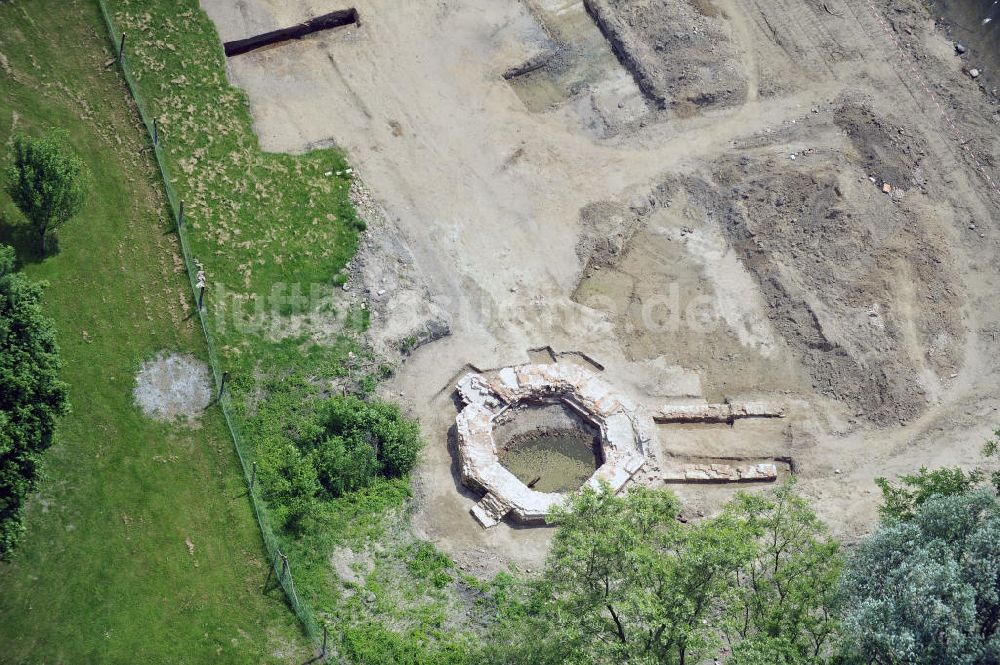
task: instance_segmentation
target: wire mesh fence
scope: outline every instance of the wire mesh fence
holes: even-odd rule
[[[218,392],[218,402],[233,440],[273,574],[283,588],[290,605],[314,643],[323,645],[323,653],[326,649],[325,639],[309,607],[298,597],[287,556],[281,550],[271,525],[268,512],[259,495],[256,479],[256,470],[233,413],[232,397],[224,388],[224,376],[215,347],[207,313],[201,305],[203,285],[199,284],[198,274],[200,269],[192,254],[189,240],[190,224],[185,223],[183,201],[173,186],[169,167],[163,151],[163,142],[155,118],[149,111],[132,71],[128,56],[127,36],[118,30],[106,0],[97,0],[110,37],[114,45],[116,59],[150,140],[155,159],[160,172],[169,206],[176,224],[176,229],[195,305],[207,347],[209,362]]]

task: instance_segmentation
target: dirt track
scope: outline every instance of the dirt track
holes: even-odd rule
[[[992,108],[925,11],[907,0],[870,5],[868,0],[699,0],[687,3],[640,0],[587,0],[587,6],[568,0],[410,3],[359,0],[361,24],[230,59],[231,79],[246,90],[265,149],[294,152],[332,143],[344,148],[384,214],[362,254],[352,297],[366,298],[373,308],[373,344],[387,353],[435,320],[446,320],[452,333],[411,353],[390,388],[422,422],[429,446],[416,478],[420,503],[414,527],[460,560],[482,548],[494,554],[493,570],[509,559],[533,566],[544,552],[549,532],[501,525],[484,533],[467,514],[474,497],[458,487],[447,442],[455,411],[450,396],[454,378],[468,363],[485,369],[526,361],[540,347],[588,354],[619,389],[652,406],[675,397],[719,399],[751,394],[783,399],[791,412],[786,421],[691,428],[661,427],[657,456],[792,456],[801,487],[838,534],[849,539],[866,532],[875,517],[874,478],[936,465],[977,463],[979,445],[997,423],[997,228],[1000,137]],[[247,37],[346,6],[326,0],[201,0],[225,40]],[[692,513],[710,511],[731,493],[732,488],[674,486]]]

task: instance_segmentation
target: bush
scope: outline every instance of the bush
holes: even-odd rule
[[[964,494],[976,487],[984,479],[984,473],[979,469],[967,472],[958,467],[946,467],[930,471],[925,467],[921,467],[917,474],[905,475],[900,478],[901,485],[895,485],[883,477],[876,478],[875,483],[883,492],[883,502],[879,510],[882,521],[907,520],[912,519],[925,501],[936,496],[952,496]]]
[[[310,515],[318,488],[317,471],[310,457],[306,456],[290,441],[276,438],[268,441],[262,446],[258,459],[258,473],[264,496],[270,503],[279,522],[293,532],[300,532],[305,519]]]
[[[264,439],[258,447],[258,471],[263,491],[280,523],[293,532],[301,532],[304,521],[312,512],[317,500],[341,498],[370,486],[379,478],[403,478],[414,466],[421,446],[418,424],[403,417],[396,406],[379,401],[368,402],[353,396],[334,397],[318,406],[314,414],[297,423],[294,435],[275,435]]]
[[[332,398],[319,409],[317,419],[318,431],[304,443],[312,449],[323,487],[334,496],[366,486],[378,474],[392,479],[404,476],[414,467],[421,445],[418,424],[404,418],[395,405],[379,401],[366,402],[354,396]]]

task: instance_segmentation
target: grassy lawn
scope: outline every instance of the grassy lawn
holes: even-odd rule
[[[0,663],[231,663],[302,662],[312,653],[279,589],[263,595],[267,564],[232,445],[217,407],[208,409],[197,428],[152,422],[137,411],[130,397],[138,364],[163,348],[205,355],[201,331],[191,315],[190,293],[156,172],[118,72],[110,65],[110,46],[96,4],[88,0],[33,0],[0,3],[0,153],[5,164],[11,130],[38,132],[64,127],[94,175],[94,191],[83,214],[60,232],[60,254],[39,262],[32,239],[14,225],[20,218],[5,194],[0,194],[0,240],[14,244],[29,276],[50,282],[44,305],[58,328],[73,413],[62,421],[38,495],[28,511],[26,538],[10,563],[0,565]],[[240,282],[268,277],[267,271],[242,270],[223,249],[216,266],[232,266],[226,277]],[[204,202],[192,197],[192,213],[214,203],[206,192]],[[244,238],[259,240],[248,227]],[[166,132],[184,131],[174,124]]]
[[[351,662],[457,662],[467,625],[468,604],[460,599],[472,593],[450,562],[408,532],[408,478],[385,479],[343,497],[315,500],[306,527],[297,532],[281,528],[290,503],[282,493],[295,473],[279,464],[296,434],[309,430],[317,402],[341,391],[367,393],[390,371],[365,349],[361,336],[368,323],[366,311],[350,302],[341,289],[362,226],[350,201],[351,172],[339,151],[326,149],[295,156],[260,151],[243,92],[227,84],[222,46],[211,22],[194,0],[107,0],[113,21],[127,36],[126,57],[149,114],[158,120],[163,152],[178,199],[184,201],[188,246],[204,268],[208,284],[206,311],[221,369],[230,372],[231,405],[249,459],[260,462],[259,486],[281,549],[287,554],[297,590],[318,623],[328,623],[334,648]],[[368,580],[363,594],[356,583],[344,583],[330,561],[344,546],[355,551],[378,551],[378,564],[359,573]],[[438,654],[437,643],[450,643]]]
[[[206,308],[221,367],[229,372],[233,408],[251,460],[282,444],[284,437],[311,417],[315,402],[341,389],[369,391],[385,372],[364,349],[359,337],[367,325],[367,312],[348,303],[339,287],[346,278],[345,267],[356,251],[358,232],[363,226],[350,201],[351,172],[341,152],[326,149],[295,156],[262,152],[259,147],[243,92],[227,84],[221,44],[212,24],[194,0],[112,0],[107,3],[117,28],[127,34],[126,55],[149,114],[158,120],[164,154],[178,198],[183,201],[191,254],[203,265],[209,286]],[[335,576],[327,560],[332,547],[348,538],[374,535],[382,530],[374,516],[402,503],[408,495],[408,482],[399,480],[379,484],[353,498],[321,504],[307,538],[293,538],[281,531],[281,506],[271,500],[274,529],[289,559],[300,595],[316,609],[333,603],[329,590]],[[271,499],[264,478],[263,497]]]

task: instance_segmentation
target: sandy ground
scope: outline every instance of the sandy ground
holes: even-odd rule
[[[862,0],[792,3],[785,0],[724,0],[656,4],[647,0],[548,0],[412,3],[358,0],[360,24],[229,59],[231,80],[247,91],[260,139],[266,150],[298,152],[334,143],[347,151],[379,219],[364,247],[348,297],[366,298],[374,310],[372,344],[388,353],[415,330],[450,328],[450,334],[408,353],[386,392],[420,420],[428,445],[415,479],[419,505],[413,528],[477,572],[490,573],[509,563],[538,566],[551,531],[503,524],[484,532],[467,512],[477,498],[458,484],[452,447],[454,380],[469,365],[484,369],[554,357],[561,362],[598,362],[617,389],[652,407],[670,399],[763,396],[787,404],[786,420],[699,427],[660,426],[657,457],[791,456],[801,487],[840,538],[855,539],[872,527],[878,498],[872,479],[936,465],[978,463],[978,448],[997,422],[997,235],[999,134],[988,101],[925,12],[906,0],[887,6]],[[347,6],[330,0],[201,0],[225,40],[244,37]],[[729,487],[672,485],[692,514],[711,512],[735,490]]]

